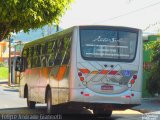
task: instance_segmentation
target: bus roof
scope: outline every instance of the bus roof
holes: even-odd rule
[[[71,32],[73,32],[71,31],[75,28],[73,27],[60,31],[57,32],[48,36],[46,36],[42,38],[40,38],[36,40],[29,42],[25,44],[24,48],[30,46],[41,43],[46,41],[50,41],[48,40],[56,38],[59,36],[67,34]]]

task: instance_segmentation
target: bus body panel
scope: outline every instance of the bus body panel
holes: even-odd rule
[[[137,72],[138,80],[138,82],[134,82],[136,83],[132,86],[132,95],[134,92],[134,98],[133,96],[131,100],[134,105],[134,103],[138,103],[141,104],[142,92],[142,83],[143,77],[142,79],[143,75],[142,77],[143,71],[143,42],[142,38],[141,34],[142,36],[142,32],[140,29],[139,33],[138,44],[137,50],[138,48],[136,55],[137,53],[137,57],[139,57],[138,74]]]
[[[34,101],[42,103],[45,103],[45,99],[47,87],[48,85],[51,89],[51,91],[54,96],[52,96],[52,101],[53,105],[59,104],[61,103],[68,102],[69,96],[69,81],[68,77],[69,77],[70,66],[68,63],[64,65],[59,65],[48,67],[26,68],[28,69],[24,70],[26,71],[21,73],[22,78],[20,82],[20,97],[24,97],[25,95],[25,86],[29,87],[28,88],[29,98],[30,101]],[[63,38],[62,35],[68,36],[68,34],[70,34],[70,38],[72,38],[71,32],[72,28],[69,30],[61,33],[57,33],[60,35],[56,37],[59,38]],[[40,63],[42,66],[45,62],[46,65],[48,61],[49,63],[49,57],[46,61],[43,56],[41,57],[40,58]],[[23,48],[26,49],[36,45],[36,44],[31,45],[30,46],[30,43]],[[55,40],[55,37],[49,37],[49,39],[51,39]],[[39,44],[43,44],[41,43],[36,43]],[[70,40],[71,42],[71,39]]]
[[[75,80],[72,80],[74,85],[73,85],[75,89],[74,88],[72,92],[75,94],[72,94],[71,101],[78,101],[76,102],[82,101],[90,103],[95,103],[93,102],[100,103],[107,103],[128,104],[140,104],[141,102],[141,90],[142,70],[142,52],[138,52],[143,50],[142,49],[142,41],[141,37],[138,37],[138,41],[137,45],[138,45],[135,58],[133,62],[130,62],[126,64],[125,62],[99,61],[94,61],[90,60],[88,61],[83,59],[81,55],[80,46],[80,40],[78,37],[77,44],[78,44],[77,49],[77,62],[76,60],[77,65],[72,69],[77,69],[77,73],[75,71],[73,76],[76,76]],[[120,80],[124,82],[124,79],[126,79],[126,84],[116,88],[121,90],[101,90],[102,84],[98,81],[102,79],[102,83],[106,83],[104,82],[111,79],[108,77],[115,77],[116,79],[125,78]],[[112,76],[107,75],[108,78],[104,77],[104,75],[100,75],[100,73],[104,73],[108,70],[103,66],[107,65],[109,70],[111,74],[114,74],[115,71],[112,70],[117,70],[119,73],[119,75],[111,75]],[[134,84],[131,87],[128,83],[132,80],[132,78],[134,75],[138,76]],[[130,71],[130,77],[129,79],[124,77],[125,71]],[[81,81],[81,76],[78,76],[79,72],[83,73],[82,74],[83,78]],[[138,35],[141,35],[141,31],[139,31]],[[113,65],[115,67],[112,69],[113,68],[109,67]],[[94,83],[96,84],[91,83],[90,81],[96,82]],[[100,89],[99,90],[96,91],[96,89]],[[105,78],[104,80],[103,82],[103,78]],[[87,79],[86,81],[83,79]],[[90,88],[90,89],[87,88],[91,87]]]

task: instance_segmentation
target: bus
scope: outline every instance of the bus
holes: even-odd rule
[[[117,26],[83,25],[85,26],[75,26],[48,36],[25,44],[21,56],[16,59],[16,71],[21,71],[20,90],[20,97],[27,98],[27,104],[29,108],[35,108],[36,103],[42,103],[47,104],[47,110],[49,114],[55,105],[68,104],[77,108],[85,107],[85,108],[93,110],[93,114],[106,114],[107,116],[111,116],[113,110],[124,110],[132,107],[141,104],[142,75],[143,53],[142,31],[140,29],[127,27]]]

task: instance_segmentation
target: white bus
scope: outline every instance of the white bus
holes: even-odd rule
[[[141,104],[141,95],[142,73],[142,37],[142,31],[138,29],[125,27],[113,26],[76,26],[71,28],[70,28],[54,34],[34,41],[29,43],[25,44],[21,57],[17,58],[16,70],[21,72],[20,89],[20,96],[27,99],[27,104],[29,108],[35,108],[35,103],[47,103],[47,111],[50,112],[53,105],[68,104],[77,107],[85,107],[89,109],[92,109],[94,114],[105,114],[109,117],[111,115],[113,110],[124,110],[132,107]],[[17,65],[20,64],[20,67]]]

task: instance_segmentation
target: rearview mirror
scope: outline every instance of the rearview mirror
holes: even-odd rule
[[[16,59],[15,62],[15,71],[24,72],[25,70],[25,61],[24,57],[19,57],[19,56],[14,59]]]

